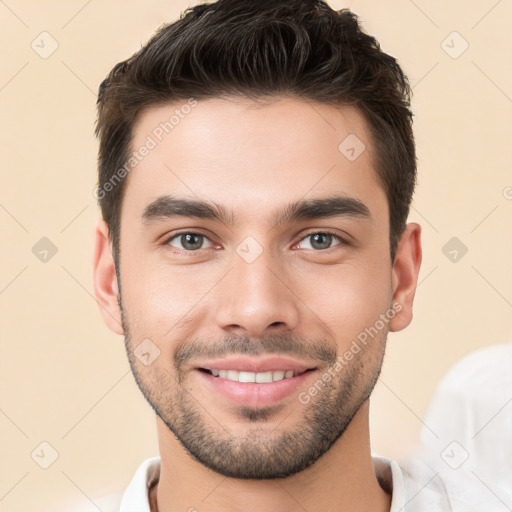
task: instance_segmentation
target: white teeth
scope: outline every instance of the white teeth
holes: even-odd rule
[[[229,380],[238,381],[239,379],[239,372],[235,370],[227,370],[226,378]]]
[[[256,374],[256,382],[259,383],[269,383],[273,381],[273,376],[271,371],[267,371],[269,372],[261,372]]]
[[[273,373],[273,381],[276,381],[283,380],[285,375],[285,371],[276,371],[274,372]]]
[[[246,383],[250,383],[254,382],[259,383],[268,383],[294,377],[300,373],[292,370],[285,371],[283,370],[276,371],[258,372],[259,373],[253,372],[230,370],[226,370],[210,369],[213,376],[235,381]]]
[[[241,382],[255,382],[257,374],[252,372],[239,371],[241,372],[239,372],[238,380]]]

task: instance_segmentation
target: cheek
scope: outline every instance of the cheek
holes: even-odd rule
[[[152,261],[152,258],[134,258],[130,261],[123,262],[122,288],[123,304],[127,319],[140,333],[147,337],[153,336],[157,339],[169,339],[176,336],[182,326],[187,324],[187,318],[194,315],[201,303],[219,276],[205,266],[200,267],[189,265],[173,265],[160,261]]]
[[[319,320],[323,322],[337,338],[339,344],[346,345],[366,328],[374,325],[380,314],[385,312],[390,306],[391,287],[390,283],[391,271],[378,262],[372,263],[367,260],[366,264],[344,264],[328,266],[319,269],[317,273],[305,273],[301,275],[302,279],[301,291],[298,295]]]

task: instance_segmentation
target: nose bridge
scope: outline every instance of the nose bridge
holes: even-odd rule
[[[217,313],[217,323],[220,328],[232,332],[237,330],[250,337],[261,337],[268,330],[281,331],[294,329],[299,320],[299,315],[297,299],[285,283],[284,275],[277,257],[270,249],[266,250],[259,249],[249,240],[245,245],[243,241],[233,255],[231,266],[232,270],[223,282],[221,291],[217,298],[218,302]]]

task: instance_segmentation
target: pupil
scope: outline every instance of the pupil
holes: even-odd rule
[[[194,250],[200,248],[201,246],[202,239],[202,235],[194,234],[184,234],[186,235],[182,235],[182,244],[185,248]],[[194,239],[196,240],[194,244]]]
[[[331,240],[332,236],[330,234],[326,233],[318,233],[313,235],[313,241],[312,246],[316,248],[323,249],[329,248]],[[319,242],[320,247],[315,247],[315,245],[320,239],[320,244]],[[322,240],[323,238],[323,242],[322,244]]]

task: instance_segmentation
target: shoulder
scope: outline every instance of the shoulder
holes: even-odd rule
[[[416,452],[400,463],[403,476],[406,496],[406,502],[411,511],[422,510],[437,511],[441,512],[456,510],[462,510],[466,512],[498,512],[503,510],[503,499],[509,500],[511,498],[504,490],[500,490],[502,497],[485,485],[474,471],[467,471],[462,468],[455,470],[451,467],[436,453],[424,448],[418,448]]]
[[[405,462],[399,462],[389,458],[378,456],[372,456],[376,476],[381,487],[392,496],[390,512],[396,512],[406,510],[410,512],[423,512],[427,510],[431,512],[446,512],[451,511],[450,501],[445,487],[438,474],[423,461],[418,458],[411,459]]]

